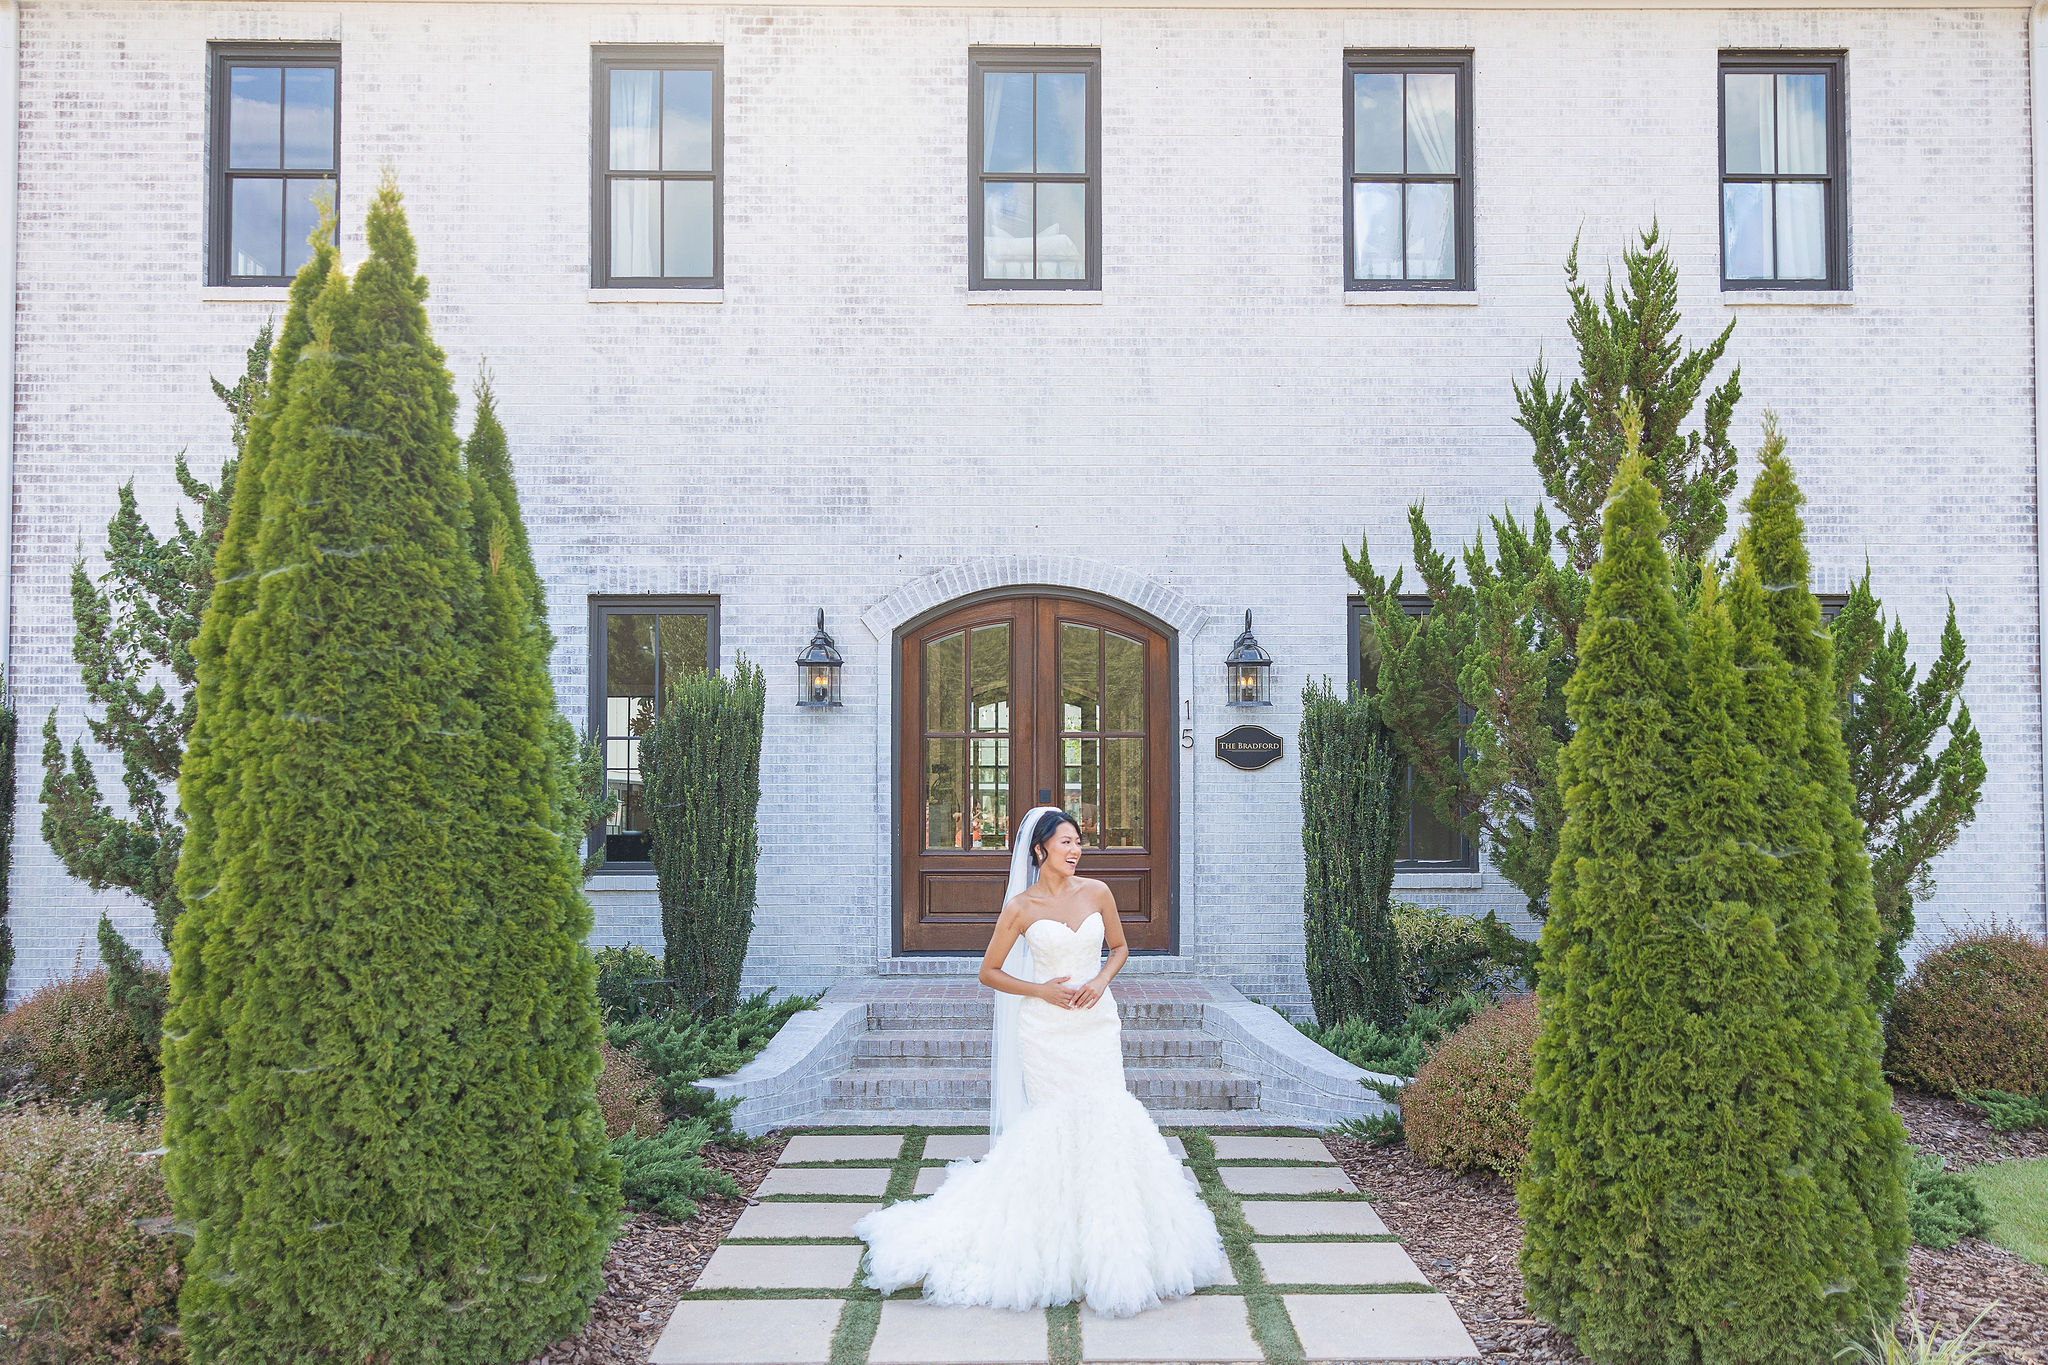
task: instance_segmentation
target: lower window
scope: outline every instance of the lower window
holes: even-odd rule
[[[1412,766],[1404,765],[1405,817],[1398,840],[1396,870],[1476,871],[1479,866],[1475,842],[1437,816],[1418,784],[1418,778]],[[1356,601],[1350,604],[1351,636],[1355,642],[1350,663],[1350,679],[1353,684],[1372,691],[1377,685],[1379,658],[1368,606]],[[1401,604],[1410,616],[1426,615],[1431,604],[1425,595],[1402,596]],[[1471,718],[1464,714],[1461,723]],[[1461,745],[1460,763],[1464,756]]]
[[[607,809],[592,835],[593,848],[601,839],[607,864],[651,865],[640,751],[642,737],[652,727],[673,684],[684,676],[717,668],[716,604],[714,600],[691,598],[593,598],[591,612],[591,685],[593,730],[603,746]]]

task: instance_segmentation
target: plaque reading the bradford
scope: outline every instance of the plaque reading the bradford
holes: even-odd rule
[[[1281,736],[1257,725],[1240,725],[1218,736],[1216,740],[1216,755],[1225,762],[1246,771],[1261,769],[1279,759],[1283,751]]]

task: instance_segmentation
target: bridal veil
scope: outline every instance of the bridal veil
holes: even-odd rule
[[[1024,1110],[1025,1098],[1022,1063],[1018,1050],[1017,1023],[1024,997],[1006,992],[995,992],[992,1030],[989,1127],[990,1144]],[[1060,809],[1052,806],[1036,806],[1018,821],[1013,839],[1013,855],[1003,905],[1037,881],[1038,870],[1030,858],[1030,843],[1038,821],[1047,813]],[[1037,980],[1026,939],[1020,932],[1001,967],[1007,974],[1026,980]]]

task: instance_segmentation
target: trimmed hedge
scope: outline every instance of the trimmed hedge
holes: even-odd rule
[[[48,984],[0,1017],[0,1065],[26,1066],[34,1082],[59,1099],[153,1100],[161,1091],[161,1079],[150,1039],[131,1012],[109,1001],[107,970],[99,968],[80,976]],[[148,975],[161,983],[164,973],[150,970]]]
[[[124,1365],[170,1365],[187,1357],[176,1326],[176,1303],[181,1284],[180,1250],[187,1242],[171,1230],[171,1203],[161,1170],[161,1127],[119,1121],[91,1111],[50,1105],[0,1111],[0,1323],[0,1346],[11,1360],[26,1362],[120,1362]]]
[[[1894,999],[1886,1024],[1886,1068],[1899,1083],[1921,1090],[1961,1096],[1988,1089],[2026,1096],[2048,1093],[2048,945],[2016,929],[1992,929],[1957,937],[1920,961]]]
[[[1483,1172],[1512,1180],[1519,1176],[1528,1155],[1529,1122],[1521,1110],[1533,1082],[1533,1048],[1539,1025],[1538,1001],[1534,993],[1512,997],[1478,1015],[1439,1044],[1399,1098],[1408,1147],[1424,1163],[1457,1172]]]

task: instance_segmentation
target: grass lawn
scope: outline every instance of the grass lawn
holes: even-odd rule
[[[1969,1173],[1994,1221],[1990,1239],[2037,1264],[2048,1265],[2048,1157],[1994,1162],[1972,1168]]]

